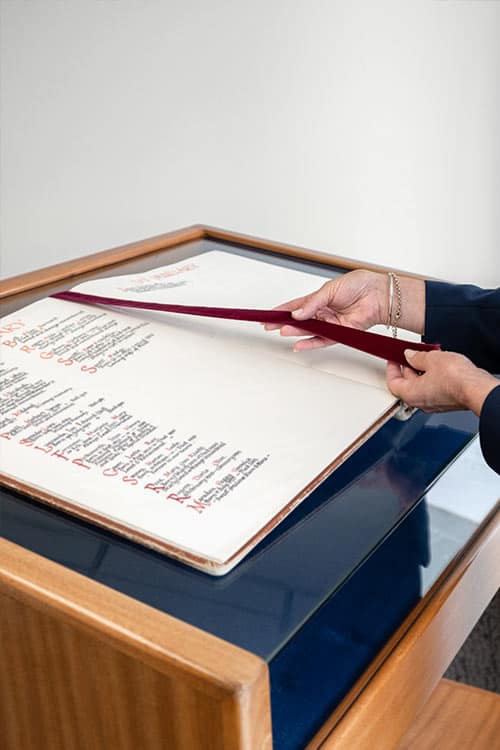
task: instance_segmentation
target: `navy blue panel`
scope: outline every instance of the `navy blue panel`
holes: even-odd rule
[[[3,489],[0,499],[0,529],[3,536],[105,584],[269,659],[281,649],[292,636],[386,536],[424,494],[429,485],[469,440],[478,420],[467,413],[428,416],[419,412],[407,422],[390,421],[328,479],[241,564],[227,576],[217,579],[197,572],[145,548]]]
[[[275,750],[301,750],[320,727],[356,680],[363,672],[386,641],[420,598],[420,565],[426,564],[428,553],[427,545],[428,521],[425,500],[422,500],[391,535],[346,583],[342,586],[274,659],[270,663],[274,746]]]

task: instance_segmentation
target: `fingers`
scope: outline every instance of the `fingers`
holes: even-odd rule
[[[331,294],[331,282],[329,281],[324,284],[320,289],[315,292],[304,297],[300,300],[300,304],[295,305],[295,307],[289,308],[293,317],[297,320],[305,320],[314,317],[319,310],[327,306],[330,300]]]
[[[401,385],[404,381],[401,367],[397,364],[393,362],[388,362],[386,369],[386,379],[387,385],[391,393],[401,399],[400,391]]]
[[[296,352],[315,349],[322,348],[329,346],[335,343],[329,340],[319,337],[309,337],[311,338],[302,339],[295,344],[292,350]]]
[[[265,324],[265,328],[267,331],[276,330],[280,329],[280,335],[285,336],[299,336],[308,335],[308,332],[296,327],[292,325],[280,323],[281,324]]]
[[[309,332],[302,329],[289,324],[264,324],[265,330],[269,331],[272,330],[280,330],[280,335],[285,336],[305,336],[309,335]]]
[[[322,348],[335,344],[336,342],[317,336],[313,336],[297,341],[292,350],[296,352]],[[280,335],[286,337],[293,337],[308,336],[309,332],[288,324],[282,325],[270,325],[266,324],[266,330],[271,330],[280,329]]]
[[[328,281],[318,290],[308,295],[291,300],[276,307],[275,310],[288,311],[297,321],[304,320],[315,317],[321,309],[327,307],[332,295],[332,282]],[[293,326],[285,326],[286,330],[284,333],[282,324],[268,323],[264,327],[268,332],[282,328],[282,335],[290,336],[305,335],[305,332],[297,328],[293,333]]]
[[[418,384],[419,377],[415,371],[408,367],[401,368],[398,364],[391,362],[387,362],[386,375],[387,385],[392,394],[409,404],[413,402],[416,396],[415,391]]]
[[[415,370],[423,372],[428,368],[428,354],[430,353],[417,351],[409,349],[405,349],[404,354],[407,361],[411,366]]]
[[[284,303],[274,308],[274,310],[291,312],[296,309],[301,307],[305,298],[306,297],[299,297]],[[282,324],[276,323],[265,323],[264,326],[265,330],[270,331],[276,330],[282,328]],[[294,335],[303,335],[303,331],[299,334]],[[292,335],[291,333],[286,335]]]
[[[386,377],[388,385],[395,383],[402,378],[401,366],[393,362],[387,362],[386,369]]]
[[[292,325],[287,324],[281,326],[280,335],[283,336],[309,336],[310,332],[299,328]]]

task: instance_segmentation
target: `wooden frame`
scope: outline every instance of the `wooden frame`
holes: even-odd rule
[[[92,254],[70,261],[60,263],[35,271],[12,277],[0,283],[0,300],[35,289],[40,289],[59,282],[71,280],[78,281],[88,274],[102,269],[120,265],[191,241],[208,239],[239,244],[278,255],[283,255],[333,266],[338,266],[349,270],[361,267],[380,271],[379,266],[339,256],[255,237],[199,224],[100,252]],[[397,271],[402,269],[391,269]]]
[[[161,748],[251,750],[272,748],[268,668],[264,661],[258,657],[4,540],[0,540],[0,637],[2,645],[2,669],[0,673],[0,724],[6,749],[71,750],[83,747],[112,747],[157,750]],[[393,748],[411,723],[499,586],[500,577],[500,514],[498,506],[421,602],[414,609],[308,746],[312,748]],[[193,240],[208,239],[227,241],[270,252],[347,268],[366,266],[359,262],[199,225],[8,279],[0,285],[0,297],[7,303],[22,301],[26,294],[42,296],[53,285],[77,281],[93,272],[117,266]]]

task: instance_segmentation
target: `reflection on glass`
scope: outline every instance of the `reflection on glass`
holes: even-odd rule
[[[408,423],[392,420],[382,428],[307,499],[236,569],[222,579],[214,579],[90,525],[4,491],[1,502],[1,533],[6,537],[125,593],[252,651],[269,660],[282,649],[293,635],[384,540],[422,497],[433,480],[470,439],[474,420],[450,415],[447,420],[418,413]],[[422,539],[418,559],[425,560],[426,553]]]

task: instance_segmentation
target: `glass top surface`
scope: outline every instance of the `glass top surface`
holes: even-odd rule
[[[452,561],[461,552],[495,504],[500,494],[500,478],[484,464],[478,441],[474,439],[452,465],[364,562],[304,625],[270,663],[272,721],[275,750],[302,750],[321,727],[356,681],[370,665],[404,619],[421,600]]]
[[[221,578],[212,578],[118,536],[3,488],[0,497],[0,533],[6,538],[104,584],[243,647],[270,660],[399,525],[451,463],[461,467],[470,451],[460,456],[476,434],[478,420],[469,413],[430,415],[417,413],[406,423],[391,419],[309,497],[232,572]],[[328,276],[338,273],[333,268],[275,256],[203,239],[94,276],[132,273],[183,259],[213,249],[222,249]],[[443,514],[454,512],[446,498],[453,494],[453,489],[440,490],[447,477],[446,473],[431,490],[436,496],[434,528],[443,528]],[[494,482],[479,515],[470,527],[470,534],[494,504]],[[437,536],[435,560],[445,560],[450,542]],[[428,568],[422,585],[429,588],[441,571],[437,562],[435,569]],[[480,461],[474,477],[482,491],[485,480],[481,472],[489,472]]]

